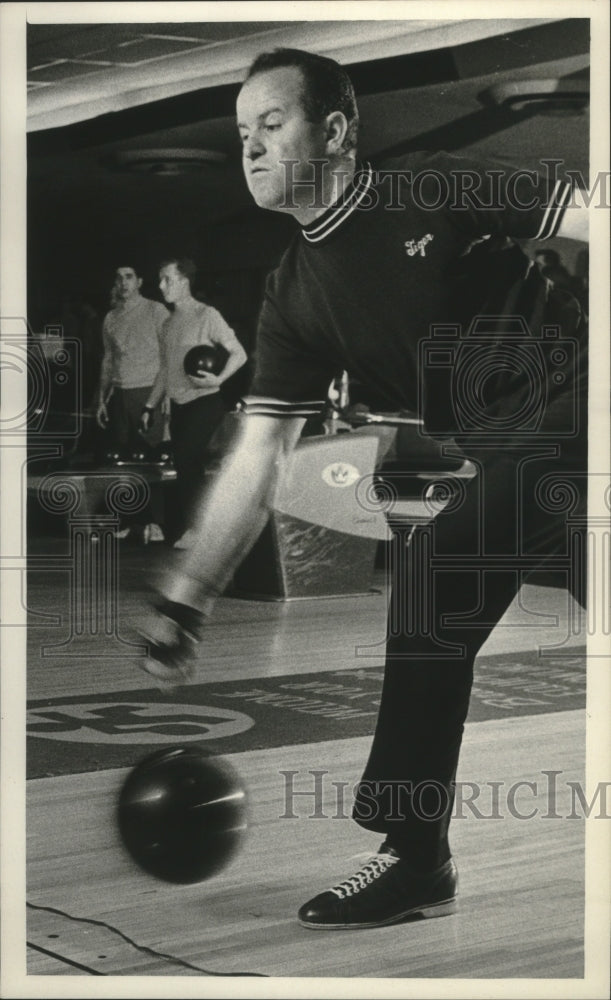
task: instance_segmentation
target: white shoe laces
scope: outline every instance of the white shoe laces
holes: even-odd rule
[[[371,884],[399,861],[399,856],[389,853],[379,852],[370,857],[366,864],[353,875],[329,890],[335,894],[341,899],[359,892]]]

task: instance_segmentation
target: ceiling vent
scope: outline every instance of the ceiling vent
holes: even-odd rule
[[[188,148],[160,148],[156,149],[126,150],[114,152],[103,161],[112,169],[125,172],[163,176],[174,176],[199,173],[211,167],[222,166],[227,160],[227,154],[215,150]]]

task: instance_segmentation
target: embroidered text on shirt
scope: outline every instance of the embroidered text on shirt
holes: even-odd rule
[[[425,256],[425,246],[434,239],[432,234],[428,233],[419,240],[414,240],[412,239],[405,241],[405,245],[406,251],[409,256],[413,256],[418,253],[423,257]]]

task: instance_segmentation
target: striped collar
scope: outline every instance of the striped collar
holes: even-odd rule
[[[306,241],[313,244],[320,243],[339,227],[361,204],[373,182],[373,175],[370,163],[365,163],[356,172],[350,184],[338,200],[313,222],[302,228],[302,234]]]

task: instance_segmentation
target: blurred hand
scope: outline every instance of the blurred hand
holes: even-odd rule
[[[101,429],[106,429],[108,425],[109,420],[108,411],[105,402],[100,402],[97,408],[96,413],[96,421],[98,425]]]
[[[141,433],[145,433],[149,431],[153,425],[154,419],[154,412],[149,408],[144,408],[140,414],[139,429]]]

